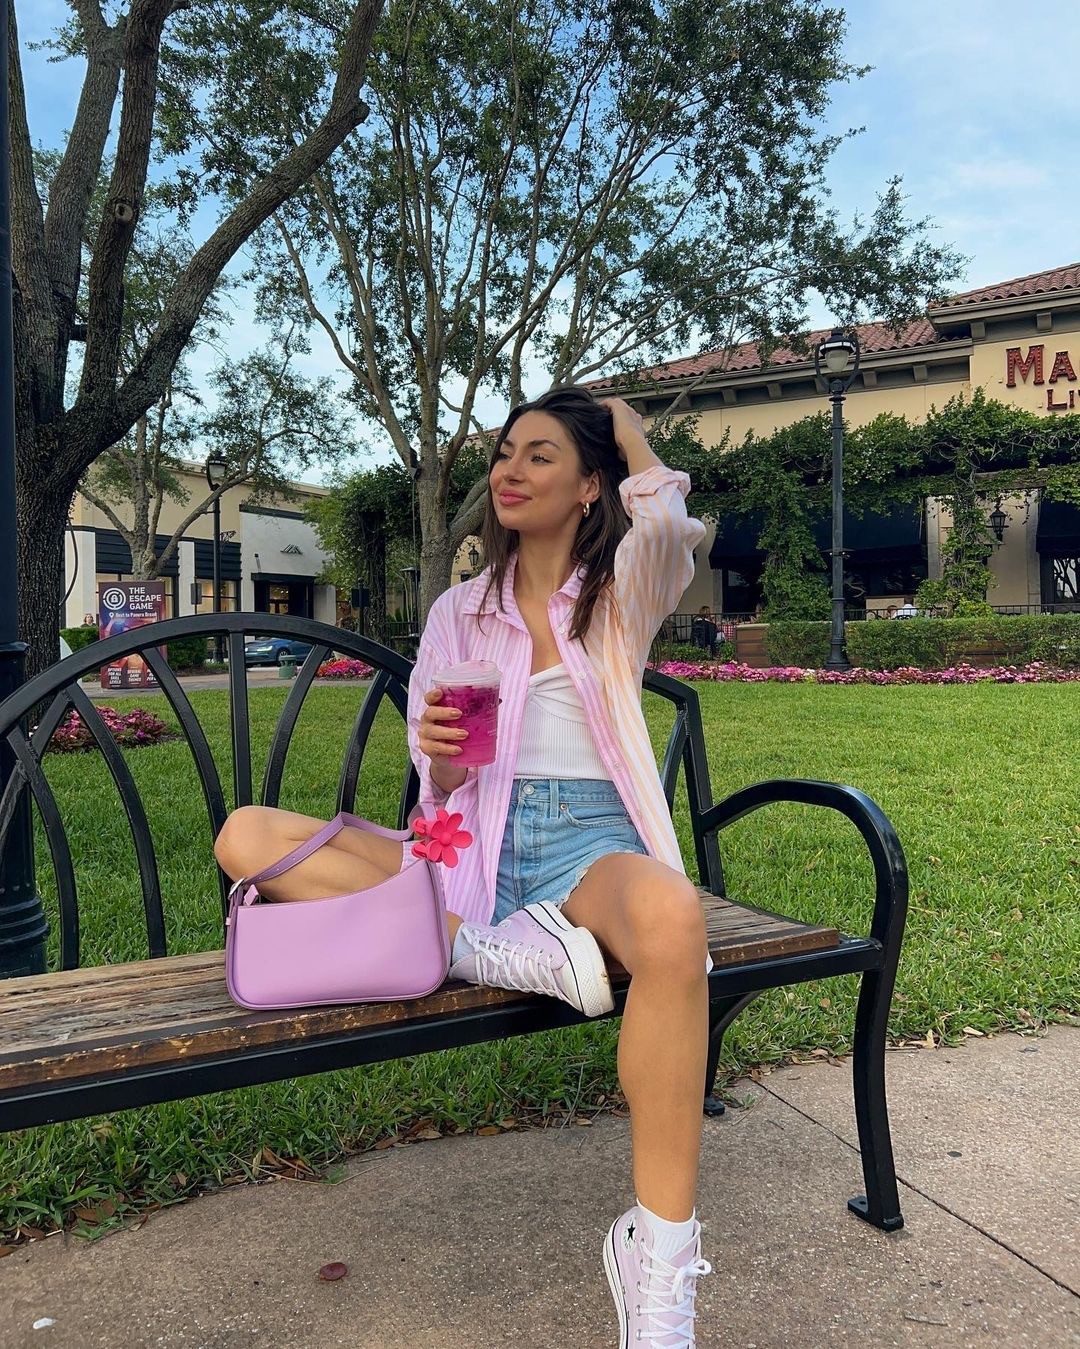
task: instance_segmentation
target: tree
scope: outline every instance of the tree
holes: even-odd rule
[[[408,476],[400,465],[382,465],[375,469],[354,474],[332,485],[330,494],[308,503],[307,514],[314,523],[321,547],[332,558],[326,576],[341,588],[349,589],[358,584],[367,585],[371,601],[369,617],[373,633],[382,633],[387,617],[387,554],[392,541],[410,536],[410,510],[412,493]]]
[[[481,424],[474,411],[481,392],[520,400],[532,359],[556,382],[640,369],[681,351],[754,339],[764,348],[803,327],[806,295],[814,287],[845,320],[865,312],[896,321],[915,312],[957,271],[953,253],[929,245],[925,225],[907,220],[899,183],[889,183],[866,223],[845,231],[824,203],[824,170],[841,137],[823,135],[816,121],[832,84],[860,73],[842,60],[843,15],[815,0],[722,0],[704,8],[695,0],[530,0],[392,0],[371,65],[371,117],[361,134],[280,210],[260,237],[266,312],[302,315],[325,332],[353,379],[357,406],[383,426],[403,466],[418,469],[424,610],[447,583],[454,551],[478,523],[483,486],[448,520],[448,484],[456,456]],[[288,59],[268,38],[246,60]],[[217,51],[207,40],[199,77],[213,80]],[[220,68],[222,85],[240,78],[233,68]]]
[[[332,556],[326,573],[337,585],[347,589],[361,581],[367,585],[371,598],[370,620],[373,632],[380,633],[388,616],[388,561],[396,544],[405,546],[411,564],[415,562],[416,503],[414,484],[401,464],[389,464],[349,475],[333,484],[328,496],[310,501],[307,510],[316,527],[322,548]],[[486,473],[486,447],[482,441],[473,441],[455,459],[451,475],[448,511],[457,513]]]
[[[249,500],[294,497],[290,481],[316,458],[332,461],[351,449],[345,425],[337,410],[337,399],[330,379],[306,380],[291,369],[294,336],[289,332],[239,361],[225,361],[211,373],[210,382],[218,396],[213,414],[184,413],[174,409],[171,387],[157,405],[153,419],[143,415],[126,439],[97,459],[80,486],[84,495],[102,510],[130,547],[135,578],[149,580],[161,574],[188,528],[231,488],[246,484]],[[193,498],[178,476],[186,453],[197,443],[203,456],[216,455],[226,464],[219,485],[194,495],[194,500],[161,549],[157,548],[158,524],[166,496],[186,505]]]
[[[44,205],[37,189],[20,62],[13,0],[7,2],[10,26],[10,98],[16,407],[20,629],[30,645],[30,672],[50,663],[57,649],[63,533],[72,496],[83,473],[102,453],[120,441],[165,394],[175,366],[217,281],[244,242],[333,154],[368,113],[360,95],[372,37],[382,9],[380,0],[358,0],[342,9],[344,24],[332,33],[303,18],[304,6],[267,5],[256,0],[229,5],[230,40],[234,45],[260,30],[277,10],[297,15],[291,29],[295,60],[317,47],[322,83],[307,83],[307,115],[284,126],[276,119],[278,153],[237,192],[226,196],[222,219],[189,260],[169,295],[159,323],[136,366],[125,374],[119,364],[126,303],[123,281],[144,208],[163,56],[183,60],[165,27],[178,14],[197,28],[208,7],[185,0],[71,0],[74,17],[57,42],[66,55],[85,58],[86,68],[75,118]],[[106,144],[118,100],[116,152],[86,276],[85,307],[80,304],[82,249]],[[75,343],[83,348],[74,396],[67,397]],[[191,141],[183,174],[197,174],[199,145]],[[263,72],[260,97],[274,77]]]

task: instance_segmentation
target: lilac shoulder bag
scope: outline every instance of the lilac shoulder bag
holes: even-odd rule
[[[226,932],[226,979],[229,995],[240,1006],[254,1010],[420,998],[437,989],[446,978],[451,958],[437,848],[434,861],[429,854],[432,844],[419,845],[415,861],[406,864],[398,874],[369,889],[345,895],[307,901],[267,902],[258,894],[258,883],[276,878],[308,858],[347,825],[401,842],[408,849],[413,830],[394,831],[342,812],[307,841],[257,875],[237,881],[230,892]],[[458,847],[468,846],[472,837],[450,829],[449,836]],[[433,823],[422,819],[415,823],[416,832],[427,831]]]

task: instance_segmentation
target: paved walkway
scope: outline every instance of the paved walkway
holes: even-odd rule
[[[602,1233],[628,1200],[629,1127],[623,1120],[604,1119],[591,1126],[426,1142],[356,1159],[336,1184],[288,1182],[229,1189],[151,1217],[145,1225],[95,1242],[51,1237],[0,1261],[0,1341],[6,1349],[159,1346],[194,1349],[255,1345],[297,1349],[615,1349],[614,1317],[599,1258]],[[845,1199],[862,1188],[847,1067],[818,1062],[784,1069],[736,1089],[750,1103],[706,1124],[699,1210],[714,1274],[700,1283],[698,1349],[1067,1349],[1080,1344],[1080,1029],[1059,1027],[1041,1039],[1004,1035],[951,1050],[893,1052],[888,1057],[888,1080],[906,1229],[887,1237],[847,1214]],[[339,1282],[319,1282],[315,1272],[327,1261],[344,1261],[350,1272]],[[34,1320],[49,1317],[55,1324],[33,1331]]]

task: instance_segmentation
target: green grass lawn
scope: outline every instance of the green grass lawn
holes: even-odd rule
[[[854,784],[873,796],[893,820],[909,858],[912,901],[890,1028],[895,1039],[958,1041],[969,1029],[1029,1028],[1080,1012],[1080,771],[1073,732],[1080,690],[1070,685],[867,688],[699,683],[716,797],[765,778],[798,775]],[[26,1131],[8,1137],[0,1154],[0,1228],[47,1228],[74,1220],[115,1222],[131,1211],[299,1159],[320,1171],[337,1158],[417,1130],[449,1132],[590,1111],[618,1100],[615,1061],[617,1023],[604,1023]],[[809,807],[775,806],[741,822],[720,836],[730,896],[850,930],[866,931],[873,897],[871,869],[852,825]],[[134,857],[118,800],[96,754],[50,757],[47,773],[68,818],[80,895],[84,964],[142,959],[146,950]],[[181,741],[128,753],[129,762],[147,804],[165,895],[170,953],[218,948],[222,941],[208,823],[188,750]],[[725,1074],[818,1049],[848,1049],[857,982],[850,978],[767,993],[738,1018],[726,1041]],[[317,687],[309,697],[286,772],[281,805],[323,816],[331,813],[342,751],[359,697],[355,687]],[[405,761],[401,722],[389,709],[380,715],[357,798],[360,812],[391,825]],[[228,705],[225,693],[207,692],[192,697],[216,752],[228,795]],[[286,689],[269,687],[251,697],[256,785]],[[668,703],[649,698],[646,706],[658,751],[667,737]],[[694,857],[684,802],[675,817],[685,856]],[[40,851],[39,877],[56,931],[46,852]]]

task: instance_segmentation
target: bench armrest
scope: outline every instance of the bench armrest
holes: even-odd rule
[[[702,812],[698,823],[701,839],[713,837],[720,830],[766,805],[781,802],[799,803],[839,811],[854,823],[868,847],[875,872],[875,905],[870,935],[886,948],[886,957],[897,955],[905,924],[908,899],[908,875],[904,852],[892,824],[878,805],[864,793],[853,787],[821,781],[798,779],[773,779],[744,788]]]

